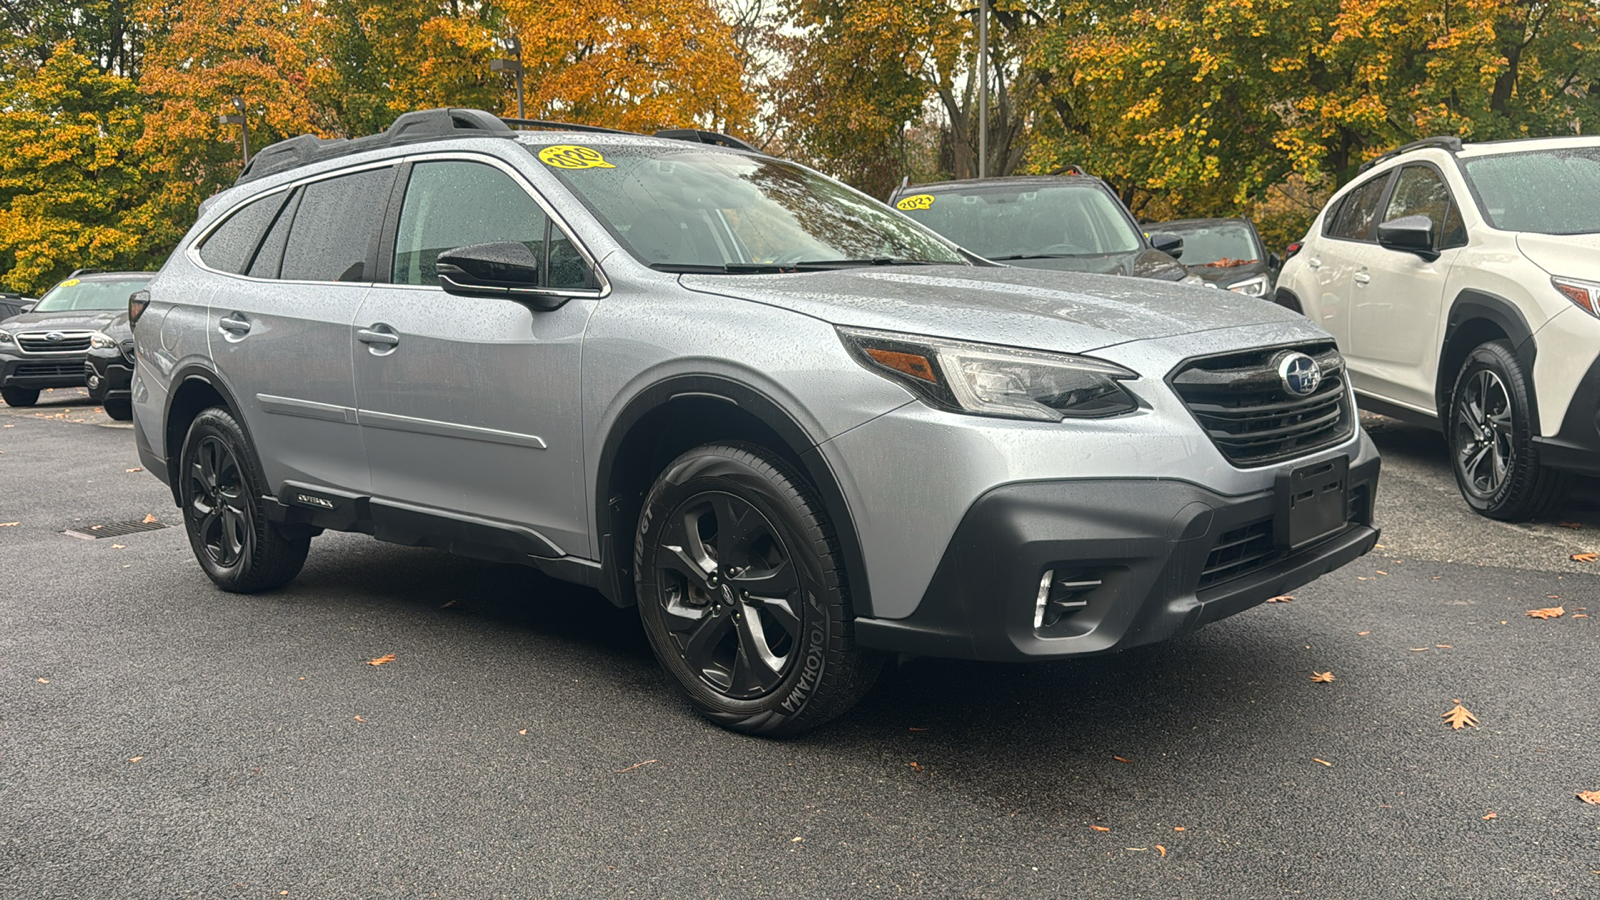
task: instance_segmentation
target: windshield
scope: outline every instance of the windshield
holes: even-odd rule
[[[1221,268],[1251,264],[1259,261],[1260,253],[1250,229],[1242,223],[1223,223],[1205,226],[1160,224],[1148,226],[1150,231],[1176,234],[1183,239],[1182,262],[1191,267],[1205,266]]]
[[[1461,164],[1473,186],[1481,211],[1492,227],[1504,230],[1558,235],[1600,233],[1600,146],[1565,149],[1517,152],[1462,159]]]
[[[997,260],[1061,256],[1095,256],[1136,251],[1143,245],[1139,235],[1115,199],[1094,184],[1066,184],[1057,186],[982,185],[964,189],[938,190],[901,199],[896,205],[914,218],[960,245],[984,257]]]
[[[45,294],[34,308],[33,312],[126,309],[129,295],[146,287],[150,277],[133,278],[110,280],[89,280],[69,279],[60,283]]]
[[[605,227],[640,260],[658,270],[686,272],[773,272],[785,269],[894,264],[970,264],[942,241],[872,199],[799,166],[771,158],[743,155],[688,145],[681,148],[596,142],[585,145],[530,146],[530,150],[600,218]]]

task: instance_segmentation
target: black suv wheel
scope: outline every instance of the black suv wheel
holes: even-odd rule
[[[1464,499],[1474,510],[1487,517],[1510,521],[1531,518],[1547,510],[1558,498],[1569,480],[1567,474],[1541,467],[1532,438],[1531,383],[1508,343],[1496,340],[1476,347],[1465,360],[1452,390],[1447,432],[1455,477]]]
[[[831,525],[805,478],[782,460],[755,446],[710,444],[692,450],[677,458],[656,481],[647,497],[635,544],[636,587],[641,618],[658,660],[697,709],[715,723],[734,730],[775,736],[794,734],[822,724],[850,707],[871,685],[881,667],[881,657],[855,648],[842,569]]]
[[[0,399],[4,400],[5,404],[12,407],[31,407],[35,405],[40,394],[39,389],[30,389],[7,387],[0,390]]]
[[[261,499],[265,492],[255,458],[237,421],[227,410],[215,406],[201,412],[191,424],[180,455],[179,488],[186,529],[195,555],[207,575],[225,592],[250,593],[280,587],[294,578],[303,566],[309,547],[309,537],[288,537],[266,518]]]

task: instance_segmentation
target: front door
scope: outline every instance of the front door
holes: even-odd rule
[[[422,513],[437,511],[532,529],[566,552],[587,553],[588,543],[582,472],[583,451],[580,412],[580,353],[584,327],[597,300],[574,299],[554,311],[537,312],[511,299],[454,296],[440,289],[434,262],[442,251],[473,244],[509,241],[525,242],[547,264],[547,284],[581,288],[593,277],[586,263],[536,200],[533,190],[514,172],[487,159],[435,159],[411,166],[392,253],[392,284],[376,286],[359,309],[353,349],[359,420],[370,466],[374,501],[397,501]]]

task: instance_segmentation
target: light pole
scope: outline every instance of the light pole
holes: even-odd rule
[[[232,100],[232,104],[237,111],[237,114],[223,114],[218,116],[218,124],[229,125],[239,125],[241,129],[241,141],[243,160],[243,165],[248,166],[250,157],[248,141],[248,129],[243,98],[235,96]]]
[[[511,51],[518,59],[494,59],[490,61],[490,70],[494,72],[509,73],[514,75],[517,100],[517,119],[525,118],[524,111],[524,71],[520,59],[520,41],[515,36],[511,40]]]
[[[988,95],[989,89],[988,66],[988,0],[980,0],[979,7],[978,31],[979,53],[978,65],[980,86],[979,103],[979,145],[978,178],[987,178],[988,151]]]

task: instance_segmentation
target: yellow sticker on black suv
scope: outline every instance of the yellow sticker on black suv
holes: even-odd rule
[[[554,145],[545,148],[538,153],[538,158],[547,165],[557,168],[570,170],[596,168],[616,168],[613,164],[606,161],[600,152],[588,147],[573,145]]]
[[[933,195],[925,194],[919,194],[906,197],[896,203],[896,208],[904,211],[923,210],[930,209],[935,199]]]

